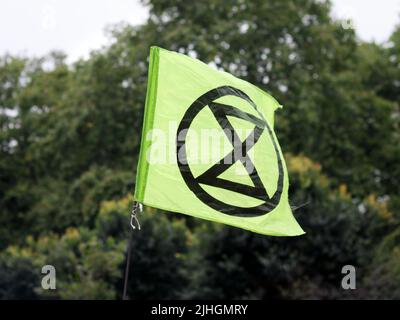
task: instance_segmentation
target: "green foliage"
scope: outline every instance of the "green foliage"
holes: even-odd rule
[[[189,293],[191,297],[200,298],[258,299],[267,298],[338,298],[359,297],[345,292],[340,287],[341,274],[340,270],[342,265],[351,264],[357,266],[366,266],[372,256],[370,251],[372,238],[379,238],[386,230],[388,224],[375,208],[367,207],[362,213],[343,190],[331,191],[328,179],[320,173],[320,166],[303,157],[295,157],[287,155],[292,185],[293,201],[310,201],[296,216],[307,233],[305,237],[285,238],[274,238],[261,236],[236,229],[203,222],[196,232],[197,237],[194,247],[191,251],[195,284]],[[363,267],[358,269],[358,276],[364,276],[366,271]],[[391,297],[391,292],[387,291],[387,297]],[[201,264],[201,269],[196,267]]]
[[[63,235],[59,236],[52,234],[48,236],[43,236],[37,239],[29,238],[25,247],[18,247],[12,246],[7,249],[6,254],[12,257],[18,257],[23,256],[29,258],[33,265],[32,269],[40,271],[42,266],[48,264],[52,265],[56,268],[57,282],[57,289],[54,294],[50,291],[51,297],[70,299],[111,299],[115,298],[115,294],[112,284],[120,275],[117,268],[123,259],[123,244],[117,243],[111,237],[102,241],[98,239],[94,232],[83,228],[69,228]],[[46,297],[49,293],[41,288],[36,288],[36,294]],[[40,282],[37,282],[39,287]]]
[[[187,283],[183,268],[190,238],[190,232],[183,220],[174,218],[168,219],[168,215],[147,207],[144,212],[139,215],[141,230],[133,233],[131,251],[132,259],[127,292],[130,298],[137,299],[166,299],[179,298]],[[125,244],[129,229],[127,215],[131,206],[130,200],[126,197],[116,201],[108,201],[103,203],[96,222],[96,229],[99,237],[103,239],[111,237]],[[122,278],[116,285],[118,297],[122,292]],[[125,265],[121,265],[119,271],[121,277],[124,271]]]
[[[0,298],[74,298],[112,299],[121,297],[130,206],[129,195],[133,192],[146,88],[149,46],[154,44],[191,55],[253,83],[274,95],[286,107],[276,116],[276,132],[287,157],[291,183],[290,198],[294,206],[308,203],[294,212],[308,234],[298,238],[270,238],[227,227],[147,208],[141,216],[142,230],[133,234],[133,258],[128,291],[131,298],[398,298],[399,265],[400,161],[400,28],[396,29],[386,46],[357,41],[354,30],[346,30],[330,17],[330,3],[326,1],[304,0],[223,0],[198,1],[189,5],[183,0],[144,0],[150,11],[150,18],[142,26],[117,25],[109,29],[110,45],[71,65],[66,64],[64,55],[57,51],[38,59],[5,56],[0,58]],[[357,292],[345,292],[340,289],[341,267],[351,263],[357,267]],[[57,290],[49,293],[40,288],[41,266],[52,263],[57,269]]]
[[[376,249],[374,258],[370,267],[370,271],[365,280],[365,285],[364,294],[370,299],[378,299],[382,297],[389,297],[393,299],[400,299],[400,289],[398,285],[400,282],[400,229],[397,230],[388,235]]]
[[[0,299],[36,299],[39,297],[35,292],[35,287],[40,283],[39,272],[35,268],[30,258],[23,256],[12,256],[2,253],[0,256]]]

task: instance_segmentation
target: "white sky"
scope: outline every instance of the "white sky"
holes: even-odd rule
[[[86,57],[91,49],[96,49],[107,43],[107,39],[104,34],[104,29],[107,25],[124,21],[134,25],[142,23],[146,20],[148,14],[146,9],[142,7],[138,0],[37,0],[33,1],[25,0],[0,0],[0,55],[5,53],[41,56],[53,49],[62,50],[68,54],[70,62],[80,57]],[[333,0],[333,16],[341,18],[351,18],[360,38],[364,40],[374,40],[380,42],[386,41],[394,28],[400,21],[400,0]]]

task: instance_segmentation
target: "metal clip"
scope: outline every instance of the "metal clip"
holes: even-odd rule
[[[131,217],[130,224],[133,230],[136,230],[134,229],[138,228],[139,231],[141,229],[139,221],[137,217],[137,214],[138,208],[141,213],[143,209],[143,208],[142,204],[137,202],[138,201],[134,201],[131,213]],[[136,223],[137,227],[134,224],[134,220]]]

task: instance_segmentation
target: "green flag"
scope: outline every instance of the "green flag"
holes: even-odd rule
[[[296,236],[304,233],[294,218],[288,200],[288,191],[289,181],[285,162],[273,129],[274,123],[274,111],[281,106],[273,97],[251,84],[227,73],[216,70],[196,59],[180,54],[156,47],[152,47],[150,53],[150,64],[145,111],[135,193],[135,200],[149,206],[185,214],[238,227],[262,234],[280,236]]]

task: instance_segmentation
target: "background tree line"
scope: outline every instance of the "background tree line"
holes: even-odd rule
[[[130,298],[400,298],[400,107],[400,27],[384,45],[357,40],[354,30],[346,29],[330,16],[331,4],[327,1],[305,0],[211,0],[191,2],[180,0],[145,0],[151,14],[146,23],[137,27],[121,24],[109,29],[110,45],[91,53],[90,58],[67,65],[64,53],[54,52],[40,59],[5,55],[0,60],[0,298],[77,298],[112,299],[121,297],[129,214],[133,194],[147,79],[149,46],[156,45],[191,55],[251,82],[275,96],[286,107],[276,114],[276,132],[287,160],[291,182],[290,197],[293,205],[310,203],[294,213],[307,234],[301,237],[287,238],[265,237],[234,228],[147,208],[140,218],[144,229],[134,234],[132,269],[129,282]],[[57,272],[57,290],[51,292],[40,289],[40,269],[45,264],[55,265]],[[341,290],[341,269],[346,263],[357,267],[357,291]]]

